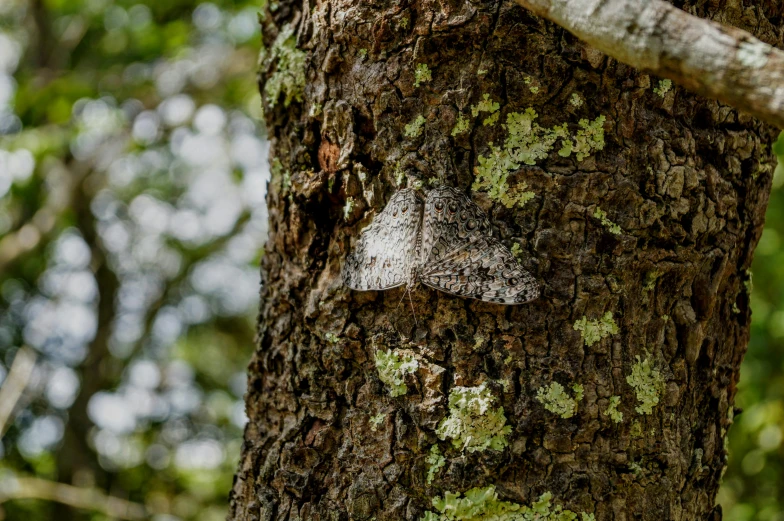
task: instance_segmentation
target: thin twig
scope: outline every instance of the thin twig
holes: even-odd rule
[[[717,99],[780,128],[784,128],[784,52],[755,38],[748,32],[691,15],[661,0],[515,0],[518,4],[557,24],[597,49],[622,62],[652,74],[670,79],[684,87],[705,96]]]
[[[92,511],[100,512],[111,518],[116,518],[134,521],[148,519],[150,514],[144,505],[108,495],[95,488],[83,488],[33,477],[25,477],[15,478],[4,478],[0,483],[0,504],[10,500],[27,499],[36,499],[52,501],[68,505],[72,507]]]
[[[35,366],[36,354],[31,348],[24,346],[18,350],[13,362],[10,370],[0,390],[0,438],[2,438],[8,423],[17,404],[28,383],[34,367]]]

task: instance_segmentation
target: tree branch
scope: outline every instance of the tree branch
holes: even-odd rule
[[[757,39],[745,31],[693,16],[661,0],[516,0],[518,4],[559,25],[594,47],[620,61],[652,74],[670,79],[688,89],[705,96],[715,98],[777,127],[784,128],[784,52]]]
[[[26,387],[35,365],[36,353],[30,347],[22,346],[17,352],[9,372],[0,390],[0,438],[2,438],[8,423],[16,406]]]
[[[52,501],[80,509],[100,512],[111,518],[130,520],[143,520],[151,517],[144,505],[108,495],[95,488],[82,488],[66,484],[31,477],[7,478],[0,486],[0,504],[9,500],[24,499],[38,499]]]

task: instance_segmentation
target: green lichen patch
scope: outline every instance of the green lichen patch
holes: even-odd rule
[[[656,282],[661,275],[659,271],[655,270],[651,270],[646,273],[643,287],[643,291],[647,292],[655,289]]]
[[[639,356],[636,356],[637,363],[632,366],[632,373],[626,379],[627,383],[634,388],[639,405],[634,409],[640,414],[651,414],[653,408],[659,403],[660,395],[664,392],[665,378],[657,369],[653,368],[649,359],[641,361]]]
[[[387,415],[386,413],[380,413],[370,417],[369,422],[371,425],[371,431],[375,432],[377,429],[383,422]]]
[[[604,414],[610,417],[611,420],[616,423],[619,423],[623,421],[623,413],[617,409],[617,408],[620,403],[620,396],[612,396],[609,400],[609,404]]]
[[[622,230],[621,230],[620,226],[608,219],[606,212],[597,206],[594,212],[593,216],[600,220],[601,224],[607,228],[609,232],[616,235],[620,234]]]
[[[506,418],[502,407],[492,408],[495,398],[484,383],[476,387],[456,387],[450,392],[448,404],[449,408],[449,415],[441,421],[436,431],[437,436],[442,440],[451,439],[454,447],[468,452],[483,451],[489,448],[500,451],[508,445],[506,437],[511,431],[511,426],[506,425]]]
[[[432,74],[426,63],[421,63],[416,66],[415,72],[415,79],[414,86],[419,87],[423,83],[430,82],[432,79]]]
[[[500,112],[495,112],[488,117],[483,120],[483,126],[489,126],[495,124],[498,120],[500,116]]]
[[[617,334],[619,329],[613,318],[613,312],[609,311],[604,314],[602,318],[598,320],[588,320],[585,316],[581,319],[575,322],[573,328],[577,331],[581,331],[585,344],[590,347],[600,340],[612,334]]]
[[[659,96],[664,98],[667,93],[671,90],[672,86],[672,81],[668,79],[664,79],[659,81],[656,87],[654,87],[653,92]]]
[[[438,445],[433,445],[430,450],[428,457],[426,459],[426,463],[428,464],[427,479],[426,478],[427,484],[431,484],[436,474],[445,464],[445,457],[441,453]]]
[[[577,410],[578,406],[578,401],[582,399],[583,389],[582,385],[577,384],[572,388],[575,392],[574,398],[568,394],[563,386],[557,382],[553,382],[548,386],[543,386],[537,390],[536,399],[543,405],[545,409],[565,419],[573,417]]]
[[[302,101],[302,94],[305,82],[305,63],[306,53],[297,48],[294,28],[288,23],[282,28],[273,45],[266,56],[267,63],[276,62],[275,72],[266,80],[264,90],[268,104],[273,108],[277,103],[281,94],[284,94],[284,107],[288,107],[292,101]]]
[[[530,92],[534,94],[538,93],[540,89],[539,86],[533,85],[533,79],[530,77],[525,77],[524,81],[525,83],[528,87]]]
[[[443,497],[436,497],[431,501],[436,512],[428,511],[419,521],[578,521],[595,521],[594,515],[583,512],[579,514],[552,503],[552,495],[549,491],[543,494],[529,506],[500,500],[494,486],[490,485],[486,487],[476,487],[465,492],[462,498],[460,493],[446,492]]]
[[[594,151],[604,148],[604,115],[591,122],[585,119],[579,121],[580,130],[574,135],[570,135],[566,124],[545,128],[536,123],[538,115],[532,107],[521,113],[515,112],[507,114],[507,119],[504,127],[508,133],[502,148],[489,143],[490,153],[477,159],[478,164],[475,168],[476,179],[471,189],[487,191],[490,199],[501,202],[509,208],[516,205],[521,206],[532,199],[535,194],[526,190],[527,186],[522,183],[510,188],[508,184],[509,174],[520,169],[524,165],[534,165],[538,161],[546,158],[560,138],[562,145],[558,155],[567,157],[574,153],[578,161],[582,161]],[[486,94],[485,102],[471,108],[475,117],[483,108],[495,112],[497,104],[492,104]]]
[[[471,109],[473,117],[477,117],[481,111],[482,112],[492,114],[496,112],[500,109],[500,105],[498,102],[494,102],[490,97],[489,94],[484,94],[482,100],[476,105],[472,105]]]
[[[469,128],[469,121],[464,115],[460,114],[454,127],[451,132],[451,136],[454,137],[461,134],[466,132]]]
[[[422,132],[426,119],[420,114],[410,123],[405,126],[404,133],[406,137],[418,137]]]
[[[584,102],[580,95],[578,93],[574,92],[570,98],[569,103],[574,106],[578,108],[582,106]]]
[[[327,332],[324,336],[324,338],[330,343],[336,344],[339,340],[339,337],[335,334],[331,332]]]
[[[639,421],[635,420],[631,425],[630,434],[633,438],[638,438],[642,436],[642,427]]]
[[[406,394],[408,389],[405,383],[405,375],[415,372],[419,366],[418,362],[410,355],[405,355],[401,356],[391,350],[384,351],[380,350],[375,352],[375,363],[378,374],[380,380],[389,387],[390,396],[395,397]]]
[[[584,394],[584,388],[582,384],[577,383],[572,386],[572,391],[573,391],[575,395],[574,399],[578,402],[582,401]]]
[[[522,248],[519,243],[514,243],[511,248],[510,250],[513,255],[513,256],[519,260],[522,258]]]
[[[358,53],[360,59],[363,60],[367,57],[367,54],[368,52],[366,48],[361,48]]]

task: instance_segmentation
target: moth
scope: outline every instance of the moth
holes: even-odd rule
[[[342,273],[344,284],[351,289],[362,291],[385,290],[405,285],[411,288],[419,282],[431,288],[454,295],[503,304],[522,304],[539,297],[539,285],[530,273],[523,268],[508,248],[492,236],[489,222],[483,211],[463,193],[454,188],[443,186],[427,192],[424,202],[416,190],[408,188],[397,191],[385,207],[362,233],[354,249],[347,257]]]

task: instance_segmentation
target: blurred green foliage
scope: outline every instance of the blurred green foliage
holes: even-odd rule
[[[773,179],[773,187],[766,216],[766,224],[756,252],[752,268],[754,282],[751,295],[752,329],[749,348],[741,368],[740,379],[735,407],[740,413],[733,418],[734,423],[728,435],[730,459],[718,500],[724,511],[724,519],[728,521],[784,521],[784,444],[782,440],[784,429],[784,249],[781,242],[784,237],[784,131],[771,148],[778,160]]]
[[[0,445],[0,520],[98,520],[136,516],[157,520],[224,520],[244,424],[245,367],[252,351],[259,284],[258,265],[266,235],[265,191],[268,171],[255,70],[260,41],[258,0],[197,2],[181,0],[1,0],[0,9],[0,380],[5,382],[21,345],[31,346],[38,359]],[[107,494],[130,502],[127,513],[109,515],[101,498]],[[56,492],[66,495],[72,505],[36,499]],[[79,490],[99,493],[77,507]]]

